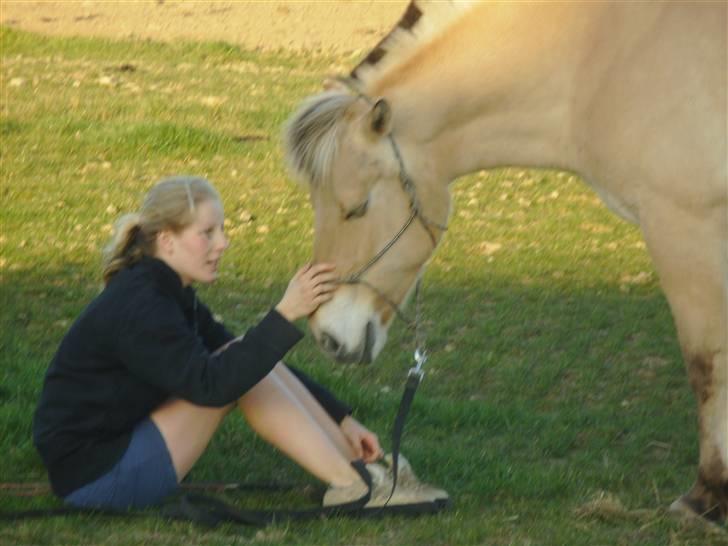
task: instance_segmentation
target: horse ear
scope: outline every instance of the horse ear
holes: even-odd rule
[[[343,92],[347,90],[346,85],[342,82],[340,78],[336,76],[327,76],[323,82],[323,89],[326,91],[338,91]]]
[[[390,133],[391,129],[391,119],[392,121],[391,109],[388,103],[385,99],[378,99],[373,106],[369,114],[369,126],[372,132],[376,136],[384,136]]]

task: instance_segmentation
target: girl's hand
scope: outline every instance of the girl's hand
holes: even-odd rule
[[[313,265],[309,264],[299,269],[290,282],[284,295],[279,304],[275,307],[278,312],[288,320],[292,322],[302,317],[310,315],[322,304],[331,299],[336,286],[335,282],[337,277],[334,273],[335,265],[325,263]]]
[[[365,463],[369,463],[374,462],[382,457],[383,453],[376,434],[370,431],[351,416],[346,416],[341,422],[340,427],[343,433],[352,447],[357,458],[363,459]]]

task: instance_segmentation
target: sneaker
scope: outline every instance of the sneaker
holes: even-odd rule
[[[346,486],[329,486],[324,495],[323,502],[323,507],[340,505],[353,502],[363,497],[367,492],[367,485],[361,479],[357,479],[353,484]],[[367,468],[372,478],[374,488],[375,473],[369,467],[374,465],[367,465]]]
[[[414,506],[439,506],[443,498],[448,499],[447,495],[444,491],[425,487],[418,482],[402,483],[398,480],[397,487],[392,495],[392,487],[393,483],[391,472],[382,465],[375,463],[365,465],[372,479],[372,490],[370,499],[363,508],[399,507]],[[362,497],[367,491],[366,484],[361,481],[357,482],[349,486],[339,487],[330,487],[324,495],[323,506],[333,506],[352,502]]]
[[[430,496],[438,502],[445,502],[449,500],[449,494],[444,490],[422,482],[418,479],[411,467],[409,461],[400,453],[398,457],[397,487],[401,486],[408,489],[417,490],[421,491],[425,495]],[[390,476],[391,481],[393,478],[393,462],[392,453],[385,455],[384,460]]]

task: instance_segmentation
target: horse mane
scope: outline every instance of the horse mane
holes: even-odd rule
[[[284,128],[283,141],[287,163],[292,175],[300,181],[314,185],[322,184],[329,176],[331,165],[336,154],[338,137],[342,126],[345,112],[358,97],[339,90],[332,90],[312,96],[304,102],[289,120]]]
[[[387,72],[393,67],[404,63],[413,56],[424,46],[446,31],[452,23],[462,16],[478,2],[470,0],[412,0],[397,24],[350,73],[351,78],[360,82],[360,88],[368,88],[373,80]]]
[[[412,57],[421,48],[443,33],[456,20],[470,9],[475,2],[468,0],[412,0],[399,22],[352,71],[346,83],[349,89],[338,88],[315,95],[306,100],[291,117],[284,128],[283,141],[287,163],[292,176],[302,182],[317,185],[324,183],[329,177],[333,160],[336,154],[338,138],[344,123],[346,110],[361,96],[356,91],[366,89],[373,80]]]

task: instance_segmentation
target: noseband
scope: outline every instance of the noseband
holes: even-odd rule
[[[419,220],[431,240],[434,249],[437,244],[437,240],[431,228],[443,231],[447,231],[447,226],[436,222],[430,219],[423,213],[417,194],[415,185],[407,170],[399,148],[391,133],[387,136],[399,168],[399,178],[402,188],[409,198],[410,204],[410,213],[400,229],[368,262],[351,275],[339,281],[339,284],[346,284],[350,285],[361,284],[367,287],[374,292],[393,309],[396,314],[408,324],[412,322],[406,318],[398,305],[388,296],[374,285],[363,279],[363,275],[379,261],[397,242],[413,223],[415,219]],[[351,87],[345,80],[340,80],[345,82],[354,92],[370,104],[374,104],[372,100]],[[416,286],[416,293],[419,293],[419,279]]]

